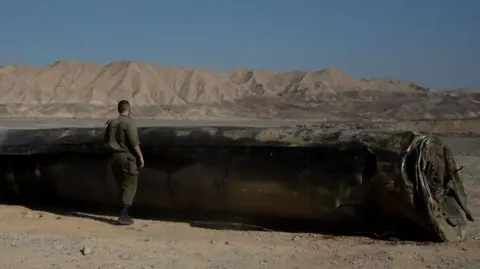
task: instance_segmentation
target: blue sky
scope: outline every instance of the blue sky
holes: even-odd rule
[[[101,63],[123,60],[154,62],[165,66],[203,68],[225,71],[235,68],[265,69],[280,72],[292,70],[318,70],[328,67],[338,68],[355,77],[375,77],[404,79],[420,83],[426,86],[448,89],[466,87],[480,89],[480,1],[471,0],[239,0],[38,0],[3,0],[0,6],[0,65],[18,63],[39,66],[47,66],[58,60],[77,60]]]

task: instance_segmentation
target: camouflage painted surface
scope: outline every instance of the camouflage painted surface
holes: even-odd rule
[[[460,172],[450,151],[439,138],[411,132],[386,132],[378,130],[335,130],[296,126],[271,128],[241,127],[150,127],[138,128],[146,163],[139,176],[139,187],[134,204],[162,209],[233,212],[316,220],[328,223],[346,223],[380,216],[386,219],[398,219],[424,230],[432,232],[443,241],[463,240],[468,229],[468,221],[474,221],[467,208],[466,196]],[[56,129],[0,131],[0,151],[2,179],[2,196],[7,197],[16,194],[25,196],[45,193],[73,200],[112,204],[118,201],[117,188],[107,161],[108,156],[102,143],[103,128],[63,128]]]

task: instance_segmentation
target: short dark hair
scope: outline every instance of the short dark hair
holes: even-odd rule
[[[122,113],[126,111],[130,108],[130,105],[128,101],[126,100],[122,100],[118,102],[117,109],[119,113]]]

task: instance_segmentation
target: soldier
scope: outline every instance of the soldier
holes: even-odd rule
[[[132,205],[137,188],[138,175],[139,171],[144,165],[143,155],[140,148],[140,143],[136,127],[133,120],[130,116],[130,105],[128,101],[123,100],[118,103],[117,109],[119,114],[117,118],[109,120],[105,129],[104,141],[112,152],[111,161],[112,168],[117,185],[119,189],[119,193],[121,201],[123,207],[117,222],[122,225],[131,225],[135,221],[128,215],[128,210]]]

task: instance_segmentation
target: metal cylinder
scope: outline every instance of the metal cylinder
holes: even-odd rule
[[[459,170],[449,149],[439,138],[411,132],[391,132],[360,130],[326,130],[302,127],[256,128],[199,127],[185,128],[152,127],[139,129],[146,165],[140,172],[138,189],[134,205],[162,209],[242,213],[320,221],[329,224],[352,223],[370,219],[399,220],[434,234],[444,242],[464,239],[470,221],[474,221],[467,207],[466,196]],[[43,130],[17,130],[7,135],[0,147],[4,191],[3,196],[15,191],[27,196],[36,193],[46,193],[70,200],[116,205],[119,196],[109,163],[109,156],[102,146],[102,129],[73,128]]]

